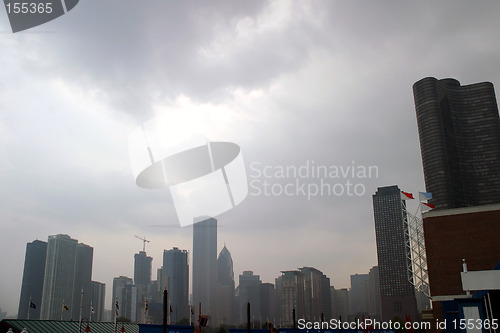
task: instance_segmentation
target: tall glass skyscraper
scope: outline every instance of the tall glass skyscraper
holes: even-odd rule
[[[164,250],[163,255],[163,264],[162,275],[168,277],[169,285],[168,290],[169,302],[172,309],[170,316],[171,323],[176,323],[184,318],[188,319],[190,314],[189,307],[189,277],[188,254],[187,250],[181,250],[175,247],[170,250]]]
[[[40,313],[45,270],[45,265],[47,249],[47,242],[36,240],[27,244],[26,249],[25,260],[22,284],[20,298],[18,313],[18,319],[31,319],[33,320],[40,319]],[[33,304],[30,308],[30,298]]]
[[[426,192],[432,192],[434,198],[429,201],[439,209],[447,209],[500,203],[500,122],[494,88],[491,83],[485,82],[462,86],[456,79],[437,79],[429,77],[416,82],[413,87],[426,187]]]
[[[213,218],[209,218],[193,224],[193,305],[195,309],[195,314],[198,315],[199,304],[202,303],[202,314],[210,315],[212,323],[217,323],[216,313],[217,305],[216,295],[217,291],[217,220]]]
[[[396,185],[379,188],[373,197],[374,216],[378,259],[380,285],[382,320],[385,321],[391,320],[396,316],[404,321],[406,315],[410,315],[413,321],[417,318],[417,311],[415,293],[415,289],[409,279],[413,274],[407,270],[412,267],[407,247],[409,240],[408,234],[407,217],[406,213],[404,209],[405,201],[402,201],[400,189]]]
[[[78,241],[67,235],[60,234],[54,235],[48,237],[48,241],[43,290],[41,309],[41,319],[48,320],[58,320],[62,319],[67,320],[79,318],[71,318],[71,308],[73,307],[74,285],[75,272]],[[70,309],[63,312],[63,304]]]
[[[217,316],[219,321],[219,325],[226,324],[232,324],[236,322],[235,318],[236,311],[233,311],[235,304],[234,298],[235,296],[235,286],[233,264],[232,258],[230,253],[224,244],[223,248],[220,252],[217,261],[218,274],[217,277],[218,281],[217,285],[218,291],[217,295],[218,307]]]

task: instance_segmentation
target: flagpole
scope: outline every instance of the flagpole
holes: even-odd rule
[[[94,310],[93,307],[92,301],[91,299],[90,308],[90,322],[92,322],[92,315]]]
[[[83,301],[83,297],[84,291],[82,287],[81,292],[80,305],[79,322],[79,326],[81,332],[82,316],[82,311]]]
[[[61,317],[61,322],[63,320],[64,308],[64,300],[63,298],[62,306]]]

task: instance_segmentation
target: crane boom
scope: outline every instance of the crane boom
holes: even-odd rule
[[[142,238],[136,235],[135,237],[143,241],[143,252],[145,252],[145,246],[146,242],[149,243],[150,241],[146,239],[145,235],[143,238],[142,236]]]

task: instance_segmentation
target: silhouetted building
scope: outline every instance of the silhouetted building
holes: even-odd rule
[[[379,271],[378,266],[375,266],[370,269],[369,275],[368,288],[368,311],[370,318],[374,319],[381,320],[381,303],[380,286]]]
[[[73,290],[73,301],[71,305],[72,318],[79,321],[80,311],[80,305],[82,308],[82,316],[86,318],[90,318],[90,304],[92,296],[92,288],[91,284],[93,257],[93,247],[81,243],[77,245],[76,261]]]
[[[338,320],[347,321],[349,314],[350,310],[349,299],[349,292],[347,288],[340,289],[336,289],[332,286],[330,289],[331,295],[332,313],[332,317]]]
[[[409,250],[407,246],[409,243],[407,219],[407,215],[405,209],[405,202],[401,198],[401,191],[397,186],[379,187],[373,198],[374,215],[379,273],[381,299],[382,321],[393,320],[396,316],[404,320],[408,314],[413,320],[417,319],[417,313],[416,302],[413,285],[409,280],[413,278],[413,273],[408,270],[411,266]]]
[[[281,271],[282,275],[276,279],[276,289],[277,309],[279,317],[280,325],[291,327],[293,324],[293,308],[296,312],[296,318],[304,318],[304,275],[299,271]]]
[[[219,325],[225,324],[226,325],[235,323],[234,317],[237,312],[233,310],[235,306],[234,296],[235,298],[235,283],[234,278],[233,263],[231,255],[225,244],[221,251],[217,260],[217,264],[218,272],[217,276],[218,282],[218,293],[217,297],[218,307],[218,315]]]
[[[79,319],[77,318],[71,318],[71,308],[73,304],[74,286],[76,266],[76,257],[78,244],[77,240],[70,238],[70,236],[61,234],[48,236],[47,254],[46,259],[42,299],[41,310],[41,319],[48,320],[60,320]],[[63,305],[68,309],[63,311]]]
[[[260,288],[262,283],[259,275],[254,275],[252,271],[244,271],[242,275],[239,275],[239,284],[237,288],[240,302],[239,315],[239,323],[246,323],[247,309],[247,303],[250,303],[251,307],[251,314],[257,321],[261,318],[260,307]]]
[[[123,276],[113,278],[112,302],[112,318],[119,317],[123,317],[126,309],[125,302],[125,292],[124,290],[127,285],[133,285],[133,281],[131,278]],[[116,304],[118,304],[118,308],[116,308]]]
[[[260,309],[261,319],[263,323],[269,321],[275,325],[276,313],[276,291],[274,285],[271,283],[262,283],[260,287]]]
[[[18,319],[26,319],[35,320],[40,319],[40,313],[45,269],[45,265],[47,249],[47,242],[36,240],[27,244],[26,249],[24,268],[18,313]],[[30,298],[33,304],[30,307]]]
[[[363,316],[367,317],[369,310],[369,274],[356,274],[350,276],[351,290],[350,288],[349,295],[350,315],[356,318],[360,318]]]
[[[319,321],[321,318],[322,313],[326,319],[331,316],[331,303],[329,287],[331,281],[322,272],[312,267],[303,267],[298,270],[303,274],[304,284],[304,319],[311,321]],[[327,294],[324,294],[326,290]]]
[[[93,321],[100,322],[105,321],[104,315],[105,309],[105,284],[95,281],[91,281],[91,301],[90,299],[91,305],[90,310],[91,314],[89,318]]]
[[[195,311],[195,318],[198,314],[199,304],[202,303],[202,314],[211,316],[212,323],[216,323],[217,302],[216,298],[217,288],[217,220],[213,218],[209,218],[200,222],[194,223],[193,228],[193,300],[193,304]]]
[[[142,285],[146,286],[150,284],[151,282],[152,261],[152,257],[147,256],[146,252],[142,251],[134,255],[134,283],[138,285]]]
[[[170,250],[164,250],[163,255],[163,266],[162,271],[164,276],[168,277],[168,283],[169,301],[172,311],[170,314],[170,322],[173,324],[178,322],[184,318],[189,319],[190,312],[189,309],[189,277],[188,254],[187,250],[181,250],[176,247]]]
[[[416,82],[413,86],[426,188],[427,192],[432,192],[434,198],[429,201],[439,209],[456,208],[500,203],[500,122],[494,89],[492,83],[486,82],[462,86],[456,79],[437,79],[429,77]]]

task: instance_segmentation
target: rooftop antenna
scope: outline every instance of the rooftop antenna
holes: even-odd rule
[[[146,242],[149,243],[150,241],[146,239],[145,235],[143,238],[142,238],[138,236],[134,236],[137,238],[143,241],[143,252],[147,252],[145,250],[145,246]]]

